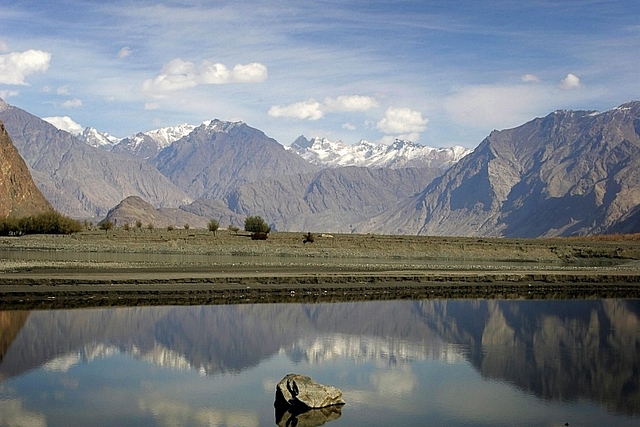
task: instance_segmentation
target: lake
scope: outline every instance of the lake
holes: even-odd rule
[[[277,426],[273,404],[276,383],[290,372],[300,373],[341,389],[346,404],[327,415],[316,411],[280,420],[280,425],[314,426],[326,422],[326,426],[567,426],[637,426],[640,422],[640,300],[418,300],[309,304],[256,304],[174,307],[143,307],[46,311],[0,311],[0,426]]]

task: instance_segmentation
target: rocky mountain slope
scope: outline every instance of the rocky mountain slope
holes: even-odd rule
[[[429,185],[421,194],[360,225],[357,230],[362,232],[383,228],[386,232],[406,234],[513,236],[525,237],[607,233],[617,231],[636,232],[640,231],[640,117],[640,102],[632,102],[603,113],[588,111],[557,111],[543,118],[538,118],[514,129],[493,132],[470,154]]]
[[[391,145],[372,143],[362,139],[358,144],[348,145],[340,141],[332,141],[325,138],[315,138],[308,140],[301,135],[290,147],[291,150],[312,164],[322,167],[333,167],[354,166],[380,168],[385,167],[390,168],[427,167],[445,170],[473,151],[460,146],[444,148],[435,148],[407,141],[397,140]]]
[[[31,215],[53,210],[53,208],[36,186],[25,162],[19,154],[17,149],[13,144],[2,122],[0,120],[0,218],[10,216],[19,217]]]
[[[243,215],[259,214],[268,219],[277,230],[303,230],[337,232],[351,232],[355,224],[382,212],[419,192],[441,173],[437,168],[406,168],[400,169],[345,167],[347,168],[324,169],[316,173],[280,176],[240,186],[229,198],[227,204],[231,210]]]
[[[104,217],[108,211],[126,197],[132,195],[138,195],[157,207],[176,207],[192,200],[186,193],[174,185],[151,165],[122,155],[113,154],[91,146],[68,133],[57,129],[52,125],[16,107],[10,106],[0,99],[0,117],[19,152],[29,167],[36,184],[56,210],[76,218]]]
[[[153,206],[138,196],[129,196],[122,201],[108,212],[104,220],[110,221],[116,226],[123,226],[128,223],[133,228],[139,219],[146,228],[150,223],[155,227],[164,227],[173,226],[182,227],[186,224],[194,228],[207,228],[208,218],[177,208],[167,208],[157,209]]]
[[[264,133],[241,122],[228,122],[214,120],[198,127],[188,135],[162,150],[152,162],[158,169],[176,185],[185,190],[193,198],[221,199],[241,185],[262,180],[270,177],[315,171],[316,167],[311,165],[296,155],[287,151],[276,141],[267,137]]]

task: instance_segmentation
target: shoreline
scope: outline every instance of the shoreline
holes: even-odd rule
[[[403,236],[340,235],[305,245],[301,243],[301,233],[276,233],[266,241],[256,242],[226,233],[216,237],[209,233],[159,231],[155,233],[86,233],[70,236],[30,236],[0,239],[0,283],[0,310],[7,310],[155,305],[354,301],[389,299],[474,298],[500,299],[640,298],[640,241],[596,241],[569,239],[522,239],[458,238]],[[136,260],[133,254],[145,254],[145,261]]]

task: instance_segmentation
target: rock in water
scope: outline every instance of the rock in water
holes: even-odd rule
[[[303,409],[322,408],[335,405],[341,405],[345,404],[343,399],[341,390],[331,386],[326,386],[318,383],[310,377],[297,374],[288,374],[276,385],[276,397],[275,406],[286,406]]]

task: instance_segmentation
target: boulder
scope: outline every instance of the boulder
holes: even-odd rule
[[[286,406],[303,409],[312,409],[323,408],[335,405],[341,405],[345,404],[343,399],[341,390],[331,386],[326,386],[318,383],[310,377],[298,374],[288,374],[276,385],[276,397],[275,406],[286,407]]]

